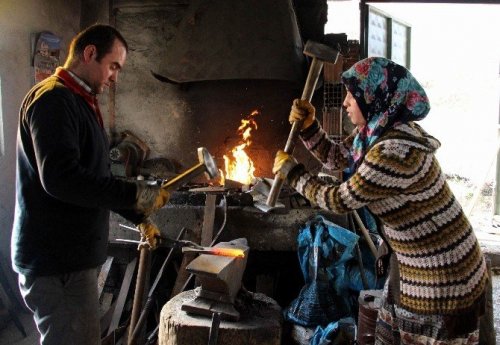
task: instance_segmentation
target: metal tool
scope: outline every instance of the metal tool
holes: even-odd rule
[[[356,210],[355,210],[351,212],[363,236],[366,241],[371,252],[376,259],[378,255],[378,250],[370,236],[369,232],[364,225],[361,219]]]
[[[209,334],[209,338],[208,345],[216,345],[217,343],[221,319],[221,314],[215,311],[212,315],[212,320],[210,329]]]
[[[245,238],[241,238],[226,242],[220,242],[210,249],[238,250],[243,254],[240,257],[202,254],[189,263],[185,270],[196,275],[201,285],[199,290],[196,291],[196,297],[192,300],[183,303],[181,309],[189,313],[208,316],[212,316],[213,313],[221,313],[221,319],[227,320],[238,321],[241,313],[236,310],[235,305],[236,297],[242,286],[242,279],[246,266],[250,249]]]
[[[222,201],[221,202],[222,205],[224,210],[224,217],[223,222],[219,229],[217,233],[210,244],[210,246],[214,246],[215,244],[219,239],[224,229],[227,222],[227,211],[228,213],[227,206],[227,201],[225,196],[224,196]],[[194,277],[194,273],[191,273],[181,289],[181,291],[185,291],[187,287],[191,282],[191,281]]]
[[[215,247],[203,247],[199,248],[187,247],[183,247],[182,250],[183,253],[192,253],[205,254],[223,256],[235,257],[240,258],[244,258],[245,256],[244,251],[240,249],[227,248]]]
[[[214,160],[206,148],[202,147],[197,149],[199,163],[179,175],[178,175],[171,179],[166,181],[162,184],[162,188],[167,188],[170,190],[175,190],[183,183],[191,180],[195,177],[205,172],[208,176],[208,179],[216,178],[218,175],[218,169]]]
[[[335,63],[339,53],[337,50],[323,44],[308,40],[305,46],[303,53],[308,56],[312,57],[312,60],[301,98],[303,100],[311,101],[324,61]],[[302,125],[302,121],[293,123],[284,150],[287,154],[293,154],[296,142]],[[266,204],[271,207],[274,207],[278,198],[284,179],[277,173],[267,199]]]
[[[157,274],[155,280],[151,286],[149,292],[148,297],[141,312],[135,328],[132,332],[132,337],[130,343],[134,344],[136,342],[145,320],[151,308],[155,291],[158,284],[162,276],[165,269],[171,261],[173,254],[174,246],[173,245],[166,258]],[[180,240],[184,234],[187,228],[182,228],[177,236],[176,240],[171,240],[177,244],[181,242],[191,242],[189,241],[182,241]]]
[[[179,248],[190,247],[194,249],[207,249],[204,247],[199,245],[193,241],[176,239],[175,240],[167,237],[161,236],[156,236],[158,243],[158,247]],[[147,241],[117,238],[115,241],[131,243],[142,245],[147,244]],[[140,230],[136,228],[122,224],[119,224],[119,226],[132,231],[140,233]]]
[[[217,177],[218,173],[218,169],[214,160],[206,148],[200,146],[197,151],[199,163],[177,176],[164,182],[161,187],[172,191],[176,189],[184,183],[191,180],[201,174],[205,173],[209,179]],[[137,324],[142,305],[144,294],[144,288],[150,255],[150,249],[141,246],[140,251],[139,266],[137,276],[130,323],[129,330],[129,337],[128,345],[133,345],[134,343],[133,333]]]

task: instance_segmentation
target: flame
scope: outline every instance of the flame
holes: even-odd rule
[[[210,254],[222,256],[236,257],[243,258],[245,257],[244,251],[240,249],[225,248],[213,247],[215,248],[210,248]]]
[[[255,168],[253,162],[244,150],[251,145],[251,132],[253,129],[257,130],[257,124],[253,117],[257,115],[259,111],[255,110],[246,118],[241,120],[241,124],[238,128],[238,133],[242,138],[239,145],[237,145],[231,150],[230,155],[224,155],[225,175],[221,173],[221,185],[227,179],[237,181],[245,185],[250,185],[255,178],[254,174]]]

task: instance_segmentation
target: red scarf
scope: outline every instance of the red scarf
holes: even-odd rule
[[[96,115],[97,120],[101,128],[104,128],[102,116],[99,108],[97,99],[95,95],[89,92],[82,87],[71,75],[68,71],[62,68],[57,68],[55,74],[65,85],[67,87],[73,92],[83,97],[84,99],[90,106],[94,111]]]

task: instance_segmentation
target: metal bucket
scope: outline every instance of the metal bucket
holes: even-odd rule
[[[358,326],[357,341],[359,345],[372,345],[375,341],[375,331],[377,316],[381,303],[382,290],[365,290],[360,292],[360,295],[358,299],[359,306],[358,319]]]

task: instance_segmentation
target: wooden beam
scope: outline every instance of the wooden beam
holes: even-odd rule
[[[111,266],[114,259],[114,257],[110,256],[108,256],[105,262],[101,267],[101,269],[98,278],[98,296],[100,297],[104,288]]]
[[[207,194],[205,203],[203,224],[201,236],[201,246],[210,246],[213,238],[214,222],[215,218],[216,202],[216,194]]]

